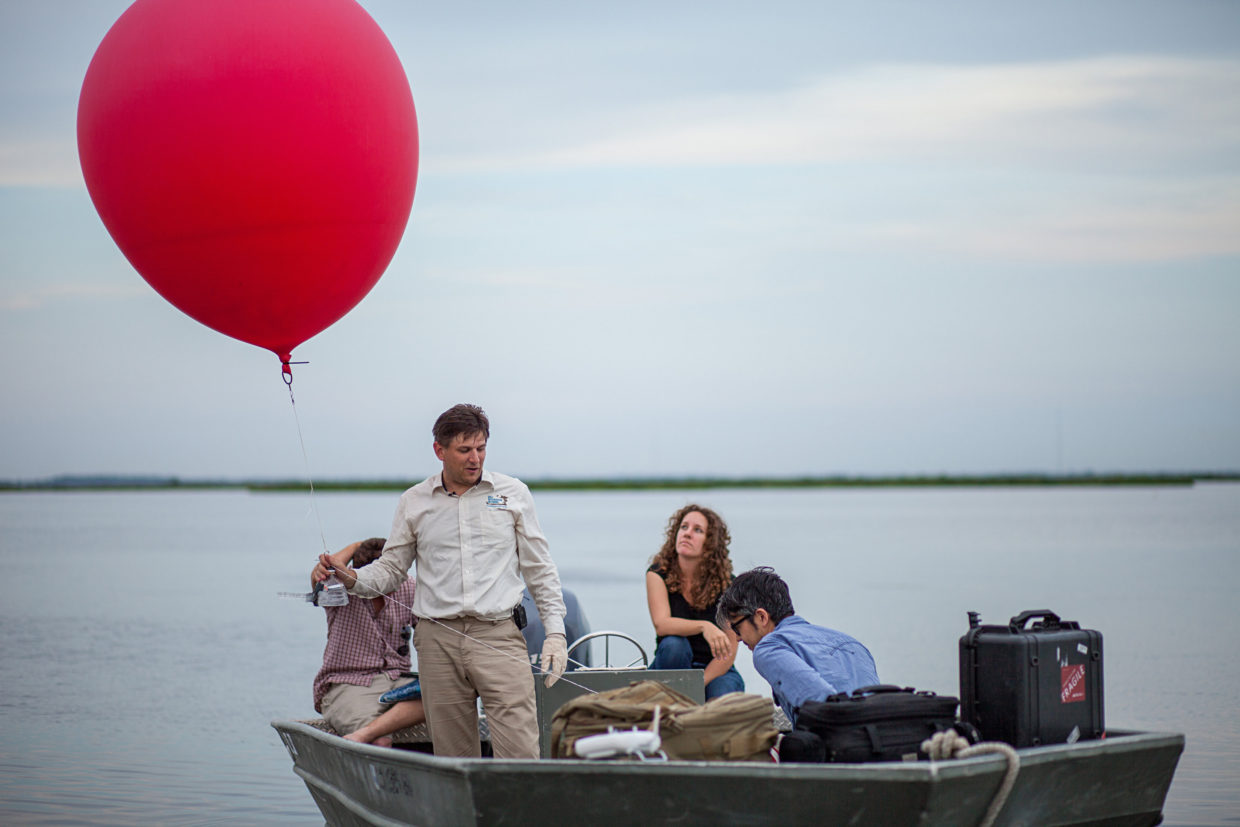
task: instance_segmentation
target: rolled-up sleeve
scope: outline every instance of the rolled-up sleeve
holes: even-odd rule
[[[406,495],[402,498],[394,516],[392,528],[379,558],[355,572],[357,581],[348,593],[364,597],[372,597],[389,594],[404,584],[413,565],[417,549],[417,543],[406,502]]]

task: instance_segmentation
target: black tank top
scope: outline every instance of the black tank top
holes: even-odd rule
[[[682,594],[669,588],[668,592],[670,615],[675,618],[715,623],[715,609],[713,605],[705,609],[697,609],[691,606]],[[687,637],[690,644],[694,663],[704,666],[713,659],[709,645],[702,634]],[[651,565],[648,570],[658,575],[666,583],[666,573],[656,565]],[[657,636],[656,645],[663,640],[664,636]]]

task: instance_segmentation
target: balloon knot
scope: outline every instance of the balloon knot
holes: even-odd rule
[[[309,364],[306,361],[290,362],[291,356],[281,356],[282,373],[282,377],[286,385],[291,386],[293,380],[291,365],[296,364]]]

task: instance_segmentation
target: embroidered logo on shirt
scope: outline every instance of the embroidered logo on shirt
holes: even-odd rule
[[[508,498],[506,495],[496,495],[488,495],[486,502],[487,507],[506,510]]]

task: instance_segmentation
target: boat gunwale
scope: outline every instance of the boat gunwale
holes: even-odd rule
[[[807,776],[828,775],[834,779],[871,779],[876,776],[919,783],[929,780],[1004,771],[1007,759],[999,754],[985,754],[959,759],[896,762],[783,764],[759,762],[672,760],[662,761],[592,761],[580,759],[522,759],[442,757],[420,751],[353,743],[302,721],[275,720],[270,723],[278,732],[284,729],[318,740],[334,748],[385,761],[443,774],[472,776],[500,772],[531,774],[562,773],[592,773],[600,769],[617,774],[664,772],[674,776],[700,775],[704,769],[716,775],[773,776]],[[1037,765],[1069,755],[1084,758],[1097,753],[1113,753],[1176,746],[1182,751],[1186,740],[1181,733],[1113,730],[1103,739],[1021,748],[1016,750],[1023,767]]]

